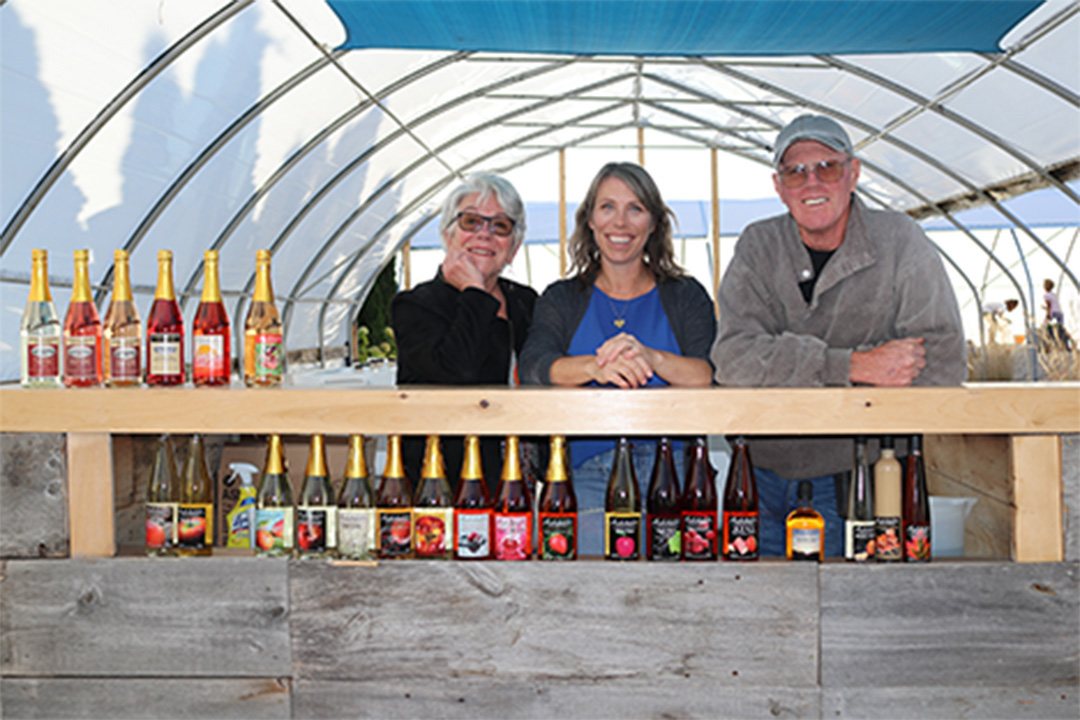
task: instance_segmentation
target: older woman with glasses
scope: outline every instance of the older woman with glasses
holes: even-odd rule
[[[439,231],[447,253],[434,279],[398,294],[391,303],[392,321],[398,346],[398,385],[485,385],[516,384],[516,357],[521,353],[530,325],[536,293],[529,287],[499,276],[523,243],[526,228],[524,204],[514,187],[504,178],[491,174],[476,174],[450,192],[442,208]],[[485,476],[491,487],[498,481],[501,464],[498,441],[482,442]],[[444,438],[443,445],[448,478],[458,477],[463,452],[461,438]],[[404,450],[407,472],[416,480],[423,448],[420,439],[406,439]]]

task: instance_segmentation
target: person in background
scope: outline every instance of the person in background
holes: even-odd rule
[[[442,208],[438,231],[447,253],[434,279],[397,294],[391,304],[392,322],[398,345],[397,385],[516,385],[516,361],[528,335],[537,293],[531,288],[499,276],[521,247],[526,231],[525,206],[516,190],[507,180],[495,174],[476,174],[450,192]],[[498,483],[502,464],[499,438],[483,438],[481,445],[485,478],[492,491]],[[463,454],[463,438],[448,436],[442,439],[447,476],[453,483],[459,477]],[[424,446],[423,437],[405,437],[402,446],[407,475],[415,482],[419,476]]]
[[[642,167],[629,163],[608,163],[598,172],[576,214],[576,226],[569,243],[575,277],[550,284],[537,302],[531,331],[522,354],[522,382],[528,384],[571,386],[585,385],[626,389],[663,386],[708,387],[713,371],[707,358],[716,330],[713,306],[704,288],[675,264],[672,237],[672,215],[652,178]],[[571,454],[579,511],[579,554],[592,555],[603,553],[603,513],[605,490],[614,455],[614,439],[591,438],[571,441]],[[634,461],[643,500],[654,455],[653,442],[635,442]]]
[[[941,259],[924,232],[910,217],[894,211],[870,209],[854,194],[861,169],[847,134],[837,122],[820,115],[800,115],[779,132],[774,151],[774,186],[789,213],[751,224],[743,231],[719,289],[719,331],[711,356],[719,384],[731,386],[871,386],[957,385],[966,378],[965,346],[958,306]],[[851,438],[757,438],[750,443],[759,491],[762,555],[784,554],[784,518],[795,505],[797,480],[811,479],[815,508],[826,517],[826,555],[843,554],[843,526],[838,513],[847,490],[843,473],[852,467],[853,447]]]
[[[1055,283],[1049,279],[1044,279],[1044,307],[1046,312],[1045,323],[1049,333],[1049,339],[1069,351],[1071,344],[1071,338],[1064,328],[1064,315],[1058,297],[1054,291]]]

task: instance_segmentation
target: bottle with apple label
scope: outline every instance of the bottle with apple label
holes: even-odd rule
[[[928,562],[932,559],[931,526],[928,495],[922,450],[922,435],[912,435],[909,440],[909,450],[905,470],[903,489],[903,513],[904,561],[909,562]]]
[[[715,561],[718,556],[719,541],[718,504],[715,486],[715,474],[708,457],[707,438],[697,436],[689,445],[689,457],[681,504],[683,537],[682,542],[683,559],[687,561]]]
[[[102,325],[92,298],[89,277],[89,250],[74,250],[75,274],[73,288],[64,323],[63,373],[65,385],[69,387],[96,387],[102,383],[102,360],[103,348]]]
[[[565,435],[551,436],[549,462],[538,505],[539,545],[538,559],[543,560],[575,560],[577,556],[577,509],[576,498],[570,473]]]
[[[296,544],[298,558],[330,558],[336,550],[337,520],[337,498],[327,470],[324,438],[323,434],[313,434],[310,439],[308,460],[303,483],[298,499],[296,512],[297,524]]]
[[[230,322],[221,296],[219,274],[219,253],[215,250],[205,250],[204,255],[204,281],[201,298],[192,325],[192,380],[196,387],[210,387],[227,386],[230,382],[231,349],[230,344]]]
[[[875,546],[874,557],[877,562],[899,562],[903,560],[903,546],[901,542],[902,526],[902,469],[895,455],[894,442],[892,436],[884,436],[881,440],[881,456],[873,468],[875,532]]]
[[[262,477],[256,498],[255,522],[256,526],[256,554],[264,556],[291,556],[294,546],[294,511],[293,498],[280,435],[273,434],[268,437],[267,455]]]
[[[183,319],[175,296],[172,266],[173,256],[170,250],[158,250],[158,276],[155,296],[148,316],[146,332],[147,342],[147,366],[146,383],[151,386],[181,386],[185,380]]]
[[[722,554],[725,561],[753,561],[758,559],[759,529],[759,508],[754,471],[749,451],[744,438],[738,437],[735,441],[724,494],[722,527]]]
[[[147,497],[145,506],[146,522],[145,546],[147,555],[154,556],[174,555],[176,543],[177,509],[179,498],[179,485],[170,435],[161,435],[154,458],[147,486]]]
[[[345,475],[338,499],[338,518],[337,550],[340,557],[356,560],[368,560],[375,556],[376,543],[375,530],[375,498],[368,473],[364,449],[364,435],[354,434],[349,436],[348,457]]]
[[[680,494],[670,438],[662,437],[657,443],[657,450],[647,494],[646,509],[646,545],[647,559],[651,561],[679,561],[681,557],[681,515]]]
[[[402,457],[401,435],[389,435],[388,440],[387,461],[376,496],[376,525],[378,540],[378,558],[387,560],[406,559],[412,557],[412,492],[411,483],[405,473]]]
[[[439,435],[428,435],[420,480],[413,499],[413,545],[415,557],[419,559],[450,559],[453,555],[453,494],[446,476]]]
[[[520,561],[530,559],[533,530],[532,525],[532,504],[530,492],[522,474],[518,436],[508,436],[506,440],[504,463],[500,483],[498,487],[493,513],[494,527],[494,541],[493,552],[495,560]]]
[[[605,559],[619,561],[629,561],[641,559],[641,499],[631,454],[631,445],[628,438],[620,437],[616,445],[615,456],[605,495],[604,539],[605,543]]]
[[[847,495],[847,510],[845,522],[845,558],[850,561],[865,562],[873,560],[874,552],[874,536],[875,532],[873,486],[871,478],[867,450],[867,440],[865,436],[856,436],[855,441],[855,451],[853,467]]]
[[[61,351],[63,344],[63,330],[52,300],[48,280],[47,250],[33,249],[30,293],[22,316],[20,333],[21,345],[21,385],[26,388],[58,388],[63,386],[62,374]]]
[[[105,384],[109,387],[138,387],[142,381],[142,325],[131,294],[128,251],[114,250],[114,282],[113,293],[105,315],[103,330],[104,342],[103,364]]]
[[[271,281],[271,252],[262,248],[256,252],[256,282],[252,300],[245,321],[244,378],[247,387],[279,387],[283,380],[285,365],[285,353],[283,341],[283,326],[275,304]]]
[[[177,551],[180,556],[207,556],[212,554],[213,540],[214,496],[214,485],[207,468],[205,457],[203,437],[195,433],[191,438],[189,449],[182,480],[177,516],[178,523],[177,536]]]
[[[455,543],[454,558],[460,560],[490,560],[493,519],[492,505],[483,473],[479,436],[467,435],[464,441],[464,457],[458,486],[455,494],[453,519]]]

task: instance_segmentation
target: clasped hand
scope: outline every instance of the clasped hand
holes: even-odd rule
[[[926,354],[923,337],[916,338],[903,338],[890,341],[868,351],[857,351],[852,353],[850,375],[852,381],[871,385],[889,387],[899,387],[911,385],[926,365]]]
[[[657,360],[655,351],[644,345],[635,337],[628,333],[621,333],[605,341],[596,351],[595,356],[596,369],[595,380],[601,384],[612,384],[622,388],[634,388],[644,386],[654,376]]]

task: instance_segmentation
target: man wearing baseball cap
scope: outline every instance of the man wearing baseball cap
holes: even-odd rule
[[[804,114],[781,129],[774,150],[774,186],[789,213],[750,224],[742,233],[719,289],[719,330],[711,355],[717,383],[732,386],[873,386],[957,385],[966,378],[966,351],[957,302],[938,253],[917,223],[903,213],[869,208],[855,193],[861,167],[846,131],[830,117]],[[833,478],[852,467],[853,447],[851,438],[766,438],[751,444],[761,507],[761,545],[763,554],[784,554],[784,519],[796,502],[796,480],[811,479],[814,483],[814,507],[826,517],[826,555],[842,555],[843,527],[836,510],[844,485]]]

